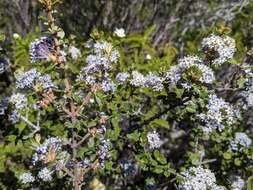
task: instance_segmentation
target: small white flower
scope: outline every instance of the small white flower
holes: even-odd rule
[[[150,54],[147,54],[146,57],[147,60],[151,60],[152,58]]]
[[[20,37],[21,36],[17,33],[14,33],[13,36],[14,39],[19,39]]]
[[[160,147],[162,144],[162,142],[159,135],[156,131],[152,131],[154,132],[148,132],[147,137],[148,142],[151,149],[160,148]]]
[[[74,59],[75,61],[79,56],[80,58],[81,52],[78,48],[77,48],[73,46],[70,46],[69,48],[69,52],[73,60]]]
[[[121,38],[122,38],[126,37],[125,30],[122,28],[118,28],[120,29],[116,28],[114,32],[115,35]]]
[[[35,179],[31,173],[30,172],[28,173],[23,173],[19,178],[23,184],[30,183],[34,182],[35,180]]]

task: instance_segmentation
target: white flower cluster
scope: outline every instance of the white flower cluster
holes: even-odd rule
[[[151,88],[155,91],[162,91],[164,87],[163,86],[163,80],[162,78],[157,76],[152,73],[150,73],[146,76],[145,77],[145,86]]]
[[[119,58],[119,52],[113,48],[112,44],[104,41],[102,42],[98,42],[94,44],[94,53],[88,55],[86,59],[87,65],[81,69],[81,73],[77,79],[85,82],[90,85],[95,85],[93,84],[98,83],[102,85],[102,89],[106,92],[110,91],[114,91],[115,86],[113,82],[110,80],[108,76],[109,76],[108,71],[110,71],[112,66],[111,64],[117,62]]]
[[[149,74],[145,76],[137,71],[133,71],[132,74],[132,80],[131,78],[130,83],[132,86],[144,88],[144,87],[151,88],[155,91],[162,91],[164,87],[163,86],[163,78],[160,77],[150,72]]]
[[[68,51],[71,56],[71,57],[73,60],[77,60],[78,58],[79,56],[80,58],[81,52],[78,48],[77,48],[74,46],[70,46]]]
[[[27,99],[25,95],[24,94],[16,93],[17,94],[13,94],[10,98],[10,102],[14,105],[16,109],[24,109],[27,105]]]
[[[184,74],[190,74],[189,71],[189,69],[193,69],[194,73],[192,73],[193,75],[200,74],[199,78],[197,78],[197,80],[203,83],[212,83],[215,79],[214,73],[213,72],[210,68],[203,64],[203,62],[199,57],[195,56],[187,56],[178,60],[178,65],[172,66],[168,72],[166,74],[166,80],[168,80],[171,84],[176,85],[182,78]],[[187,83],[190,81],[186,81],[182,83],[184,84],[186,83],[189,85],[191,85]],[[191,76],[194,77],[196,76]]]
[[[31,183],[35,181],[35,179],[31,173],[30,172],[28,173],[23,173],[22,176],[21,174],[19,178],[20,180],[23,184],[30,183]]]
[[[130,84],[136,87],[145,87],[146,77],[145,79],[144,75],[137,71],[133,71],[132,74],[132,78],[130,82]]]
[[[179,185],[179,190],[225,190],[222,187],[217,185],[215,176],[209,169],[205,169],[200,166],[198,167],[192,167],[187,170],[181,174],[184,176],[184,177],[182,181]]]
[[[231,126],[229,125],[231,125],[235,122],[237,115],[236,111],[233,108],[229,103],[225,102],[222,98],[219,98],[214,94],[210,95],[209,96],[208,104],[206,107],[207,111],[208,112],[199,114],[198,116],[205,124],[206,125],[202,128],[204,132],[210,132],[214,129],[221,131],[224,129],[225,125]]]
[[[235,132],[235,138],[230,143],[230,149],[234,151],[238,151],[242,152],[243,150],[247,148],[252,144],[252,140],[247,136],[247,134],[241,132],[237,132],[236,134]]]
[[[216,55],[217,54],[212,61],[213,64],[216,65],[220,65],[227,61],[227,60],[231,59],[236,51],[236,47],[235,40],[232,38],[228,36],[218,36],[213,34],[208,37],[203,39],[202,42],[202,46],[204,51],[208,53],[208,52],[213,53],[212,51],[215,51]]]
[[[39,171],[38,176],[38,178],[45,182],[51,181],[52,179],[52,173],[54,173],[47,168],[43,168],[43,169]]]
[[[245,181],[239,176],[234,176],[232,177],[231,190],[243,190],[245,186]]]
[[[155,131],[151,131],[153,132],[148,132],[147,134],[147,138],[149,145],[149,146],[151,149],[160,148],[163,143],[160,138],[159,134]]]
[[[28,71],[23,73],[18,73],[16,76],[16,87],[20,89],[31,88],[35,86],[36,85],[40,85],[43,89],[47,89],[55,87],[55,86],[52,81],[50,75],[44,74],[46,75],[43,75],[35,69],[32,69]]]
[[[53,151],[55,154],[59,154],[62,150],[62,140],[57,137],[51,137],[47,139],[46,139],[44,143],[36,147],[35,150],[36,151],[32,158],[32,161],[34,165],[38,162],[40,161],[44,163],[47,162],[47,158],[49,150]]]

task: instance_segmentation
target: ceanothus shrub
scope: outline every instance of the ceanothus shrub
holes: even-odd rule
[[[18,129],[18,141],[30,150],[26,156],[26,164],[16,174],[19,178],[20,188],[49,189],[56,187],[63,189],[168,189],[191,190],[242,190],[249,186],[252,173],[253,154],[251,129],[247,128],[244,121],[244,115],[252,106],[252,72],[250,65],[238,64],[240,72],[234,82],[236,86],[228,87],[234,91],[241,90],[243,101],[227,101],[220,94],[220,84],[216,77],[216,73],[232,62],[236,49],[236,41],[224,33],[213,33],[203,39],[199,53],[182,57],[175,62],[170,62],[156,54],[146,41],[146,36],[138,40],[122,29],[116,29],[113,35],[93,31],[89,40],[84,44],[75,44],[73,39],[65,37],[63,31],[56,24],[52,14],[55,2],[50,0],[40,0],[46,11],[48,31],[29,44],[30,59],[29,68],[18,69],[15,73],[15,88],[9,100],[9,120],[14,128]],[[222,90],[226,90],[227,86],[223,86]]]

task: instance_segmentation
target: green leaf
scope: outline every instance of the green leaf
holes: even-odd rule
[[[252,176],[248,178],[247,183],[246,190],[253,190],[253,176]]]
[[[111,170],[112,168],[113,163],[109,161],[105,161],[105,169],[107,170]]]
[[[151,125],[162,127],[166,128],[170,128],[170,127],[169,123],[165,120],[161,119],[155,119],[155,120],[151,122]]]
[[[241,160],[238,158],[237,157],[234,161],[234,162],[236,166],[240,166],[241,164]]]
[[[162,164],[166,164],[167,163],[166,159],[163,154],[162,154],[157,150],[154,151],[154,155],[156,159],[156,160]]]
[[[15,142],[16,138],[16,136],[14,135],[10,135],[6,137],[7,140],[11,142]]]
[[[225,152],[224,154],[223,152],[223,157],[228,160],[229,160],[233,157],[232,156],[230,152]]]
[[[175,88],[176,98],[181,98],[184,92],[184,89],[181,89]]]
[[[153,172],[159,174],[163,173],[163,171],[164,171],[162,167],[156,166],[158,167],[154,168]]]
[[[0,42],[3,42],[5,39],[6,38],[5,35],[0,33]]]
[[[137,141],[139,140],[141,134],[136,131],[134,133],[128,134],[127,133],[127,138],[136,142]]]
[[[23,122],[19,123],[17,126],[20,134],[26,127],[26,124]]]

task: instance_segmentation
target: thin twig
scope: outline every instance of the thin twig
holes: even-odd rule
[[[81,140],[74,145],[76,148],[80,146],[84,141],[90,137],[90,133],[87,133]]]
[[[31,127],[37,131],[40,130],[40,127],[35,125],[25,117],[21,115],[19,116],[22,121],[23,121]]]
[[[214,162],[218,160],[216,159],[209,159],[211,160],[202,161],[197,164],[201,165]]]

